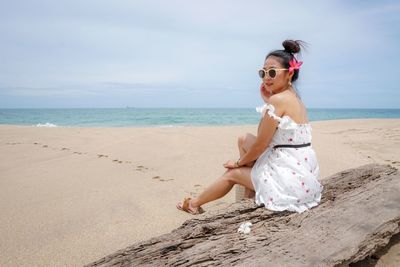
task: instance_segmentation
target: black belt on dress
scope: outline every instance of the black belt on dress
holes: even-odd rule
[[[304,144],[282,144],[276,145],[272,148],[274,149],[282,147],[289,148],[299,148],[304,147],[311,146],[311,143],[306,143]]]

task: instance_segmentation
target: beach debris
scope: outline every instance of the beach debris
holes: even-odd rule
[[[250,233],[252,224],[251,222],[245,222],[243,223],[242,223],[238,229],[238,231],[239,233],[248,234]]]

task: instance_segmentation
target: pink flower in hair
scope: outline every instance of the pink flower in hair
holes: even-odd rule
[[[295,69],[296,71],[296,69],[299,70],[300,68],[300,67],[303,63],[302,61],[298,61],[295,59],[293,59],[289,61],[289,65],[290,65],[289,69],[289,73],[293,73]]]

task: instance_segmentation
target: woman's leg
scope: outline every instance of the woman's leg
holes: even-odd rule
[[[238,140],[238,145],[240,157],[247,153],[247,152],[250,148],[255,142],[256,140],[256,136],[252,134],[248,133],[244,135],[239,137]],[[249,163],[245,166],[252,167],[254,164],[254,162],[250,162],[252,163]]]
[[[238,140],[238,145],[240,156],[241,157],[247,152],[254,143],[256,139],[256,136],[252,134],[248,133],[244,135],[239,137]],[[255,194],[254,190],[251,190],[247,188],[245,188],[244,198],[250,198],[254,197]],[[251,167],[253,166],[255,162],[252,162],[246,165],[247,166]]]
[[[241,167],[239,168],[231,169],[226,171],[225,173],[206,189],[196,198],[192,199],[189,206],[195,209],[206,203],[220,198],[227,194],[232,188],[234,184],[240,184],[244,186],[248,189],[254,191],[254,188],[251,179],[251,167]]]
[[[245,187],[245,196],[249,198],[254,197],[254,188],[251,179],[251,170],[254,163],[253,162],[243,167],[228,170],[219,178],[212,184],[207,188],[196,198],[190,200],[189,205],[189,209],[196,210],[202,205],[209,202],[220,198],[227,194],[232,188],[235,184],[239,184]],[[246,134],[246,135],[239,137],[238,144],[240,156],[243,156],[254,143],[256,139],[255,135],[250,134]],[[178,206],[182,206],[182,203],[178,203]]]

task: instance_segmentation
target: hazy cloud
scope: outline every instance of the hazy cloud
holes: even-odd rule
[[[0,11],[0,60],[0,107],[45,106],[85,106],[85,100],[88,106],[165,106],[167,98],[169,106],[229,106],[250,107],[259,104],[257,69],[262,65],[265,55],[271,50],[281,48],[282,41],[287,38],[303,39],[311,44],[307,52],[303,53],[304,64],[298,86],[306,103],[312,107],[400,107],[400,93],[396,89],[399,81],[398,54],[400,31],[395,25],[399,25],[400,5],[394,1],[369,2],[361,1],[300,1],[227,1],[177,1],[8,1]]]

